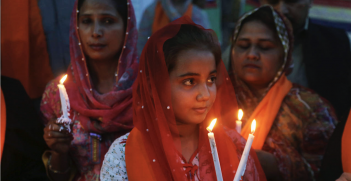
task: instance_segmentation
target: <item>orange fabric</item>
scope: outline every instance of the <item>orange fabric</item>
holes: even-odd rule
[[[252,148],[257,149],[262,149],[262,147],[270,130],[272,125],[281,106],[281,104],[285,97],[288,93],[292,87],[292,84],[286,77],[284,73],[268,92],[256,108],[243,128],[241,134],[246,140],[251,132],[251,124],[254,118],[256,121],[256,129],[254,134],[255,138],[252,145]]]
[[[5,138],[6,124],[6,108],[4,96],[2,90],[1,91],[1,138],[0,157],[0,161],[1,161],[3,149],[4,147]]]
[[[145,181],[156,180],[155,174],[153,172],[155,164],[152,165],[145,149],[143,140],[142,135],[138,129],[134,128],[129,135],[127,141],[125,149],[125,155],[126,165],[128,176],[128,180],[132,181],[136,181],[145,180]],[[225,140],[226,142],[228,153],[237,153],[236,149],[233,143],[228,136]],[[227,159],[229,159],[231,163],[237,163],[234,165],[238,165],[239,161],[236,154],[229,154]],[[161,173],[155,173],[160,175],[164,175]],[[167,180],[165,176],[163,180]]]
[[[351,109],[349,115],[349,116],[346,123],[343,134],[342,139],[342,159],[343,171],[346,172],[351,173]]]
[[[21,1],[23,0],[3,0],[1,3],[1,66],[2,64],[1,73],[2,75],[19,80],[22,84],[31,98],[37,98],[41,96],[47,83],[53,78],[49,62],[49,58],[47,50],[44,32],[39,8],[37,4],[37,0]]]
[[[126,165],[128,176],[128,180],[132,181],[136,181],[145,180],[145,181],[156,180],[156,178],[153,172],[153,171],[151,163],[144,146],[142,135],[138,129],[134,128],[129,134],[125,148],[125,155]],[[167,180],[166,177],[162,180]],[[161,175],[163,174],[159,173],[157,173]]]
[[[168,24],[169,22],[170,24],[170,20],[163,9],[163,8],[160,2],[158,2],[155,9],[155,15],[152,27],[152,34],[156,32],[158,30],[162,28]],[[184,14],[183,15],[183,16],[187,16],[191,18],[192,16],[192,11],[193,7],[191,3],[188,8]]]

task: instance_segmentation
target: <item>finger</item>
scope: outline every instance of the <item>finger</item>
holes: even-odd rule
[[[49,130],[54,131],[65,133],[69,133],[68,129],[63,125],[53,124],[52,123],[49,127]]]
[[[46,135],[50,138],[70,138],[74,136],[72,134],[68,134],[56,131],[50,131],[46,132]]]

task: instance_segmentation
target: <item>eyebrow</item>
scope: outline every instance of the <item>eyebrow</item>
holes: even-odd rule
[[[184,74],[183,74],[178,77],[181,77],[194,76],[200,76],[200,74],[196,73],[189,72]],[[217,73],[217,70],[214,70],[209,73],[211,74]]]

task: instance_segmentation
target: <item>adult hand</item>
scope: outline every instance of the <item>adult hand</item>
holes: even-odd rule
[[[63,155],[68,153],[71,143],[71,142],[73,139],[73,135],[67,131],[61,123],[57,123],[56,121],[50,121],[46,126],[44,129],[44,133],[43,137],[50,149],[58,154],[62,154]]]
[[[335,181],[351,181],[351,173],[346,173],[345,171],[340,177],[340,178]]]
[[[280,174],[277,161],[274,155],[268,152],[261,150],[255,150],[263,170],[265,173],[267,180],[272,181],[278,180],[282,180],[281,174]]]

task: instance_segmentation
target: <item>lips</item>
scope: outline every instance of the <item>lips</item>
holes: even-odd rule
[[[206,112],[207,111],[207,107],[200,107],[196,108],[193,108],[194,111],[200,114],[202,114]]]
[[[259,69],[261,67],[253,63],[247,63],[249,64],[245,64],[244,67],[245,68]]]
[[[106,44],[89,44],[89,47],[94,50],[98,51],[101,50],[106,47]]]

